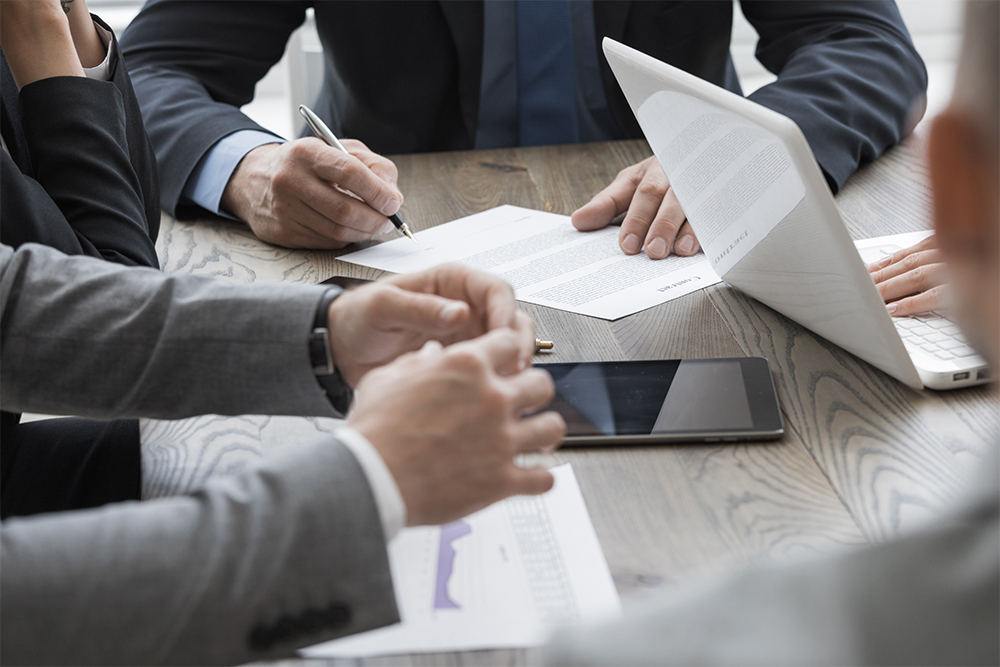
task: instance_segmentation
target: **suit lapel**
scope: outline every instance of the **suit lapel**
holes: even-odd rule
[[[439,0],[439,4],[452,35],[456,50],[458,63],[458,92],[462,116],[470,139],[470,147],[475,141],[480,97],[482,62],[483,30],[483,11],[482,0]]]

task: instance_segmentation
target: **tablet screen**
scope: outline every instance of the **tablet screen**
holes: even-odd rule
[[[554,379],[557,396],[549,407],[560,412],[567,421],[568,436],[621,436],[718,432],[744,432],[762,428],[767,420],[755,419],[755,410],[761,402],[755,395],[754,382],[747,383],[748,362],[763,362],[768,385],[771,378],[764,359],[740,359],[667,360],[649,361],[540,364]],[[750,368],[749,374],[758,375]]]

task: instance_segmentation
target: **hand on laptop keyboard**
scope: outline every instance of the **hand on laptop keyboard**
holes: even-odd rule
[[[895,317],[901,317],[938,310],[944,306],[946,286],[943,259],[933,234],[915,245],[895,252],[867,266],[881,295],[886,302],[888,312]]]

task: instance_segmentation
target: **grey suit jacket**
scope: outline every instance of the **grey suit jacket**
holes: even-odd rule
[[[664,593],[658,600],[610,625],[561,633],[546,652],[550,664],[627,665],[778,665],[1000,665],[1000,462],[995,449],[987,454],[981,481],[963,502],[932,526],[877,547],[793,565],[772,565]]]
[[[12,519],[0,526],[0,663],[209,664],[237,663],[289,655],[297,647],[393,623],[398,617],[377,506],[362,469],[344,445],[333,438],[304,442],[262,462],[239,476],[214,480],[192,496]],[[127,268],[88,258],[65,256],[49,248],[28,244],[15,251],[0,245],[0,403],[3,409],[108,418],[146,416],[177,418],[204,413],[336,416],[317,384],[309,363],[306,340],[323,288],[290,284],[233,285],[189,275],[166,276],[152,269]]]

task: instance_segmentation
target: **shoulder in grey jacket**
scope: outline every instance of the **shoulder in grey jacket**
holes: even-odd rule
[[[213,480],[192,496],[7,520],[0,529],[0,659],[4,664],[209,664],[238,663],[290,655],[297,647],[393,623],[398,617],[377,506],[362,470],[347,448],[333,437],[300,443],[237,476]],[[166,276],[152,269],[126,268],[29,244],[15,251],[0,245],[0,403],[4,409],[109,418],[144,416],[174,419],[202,413],[336,416],[316,382],[309,363],[306,340],[323,287],[288,284],[233,285],[190,275]]]

